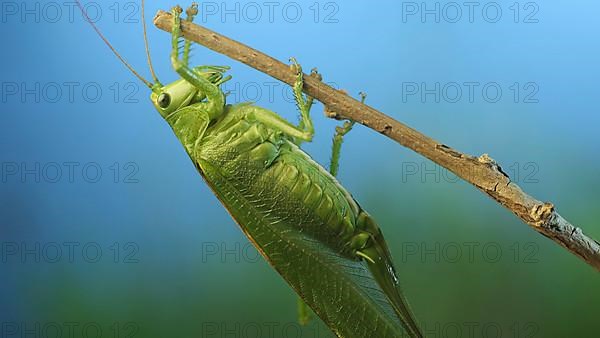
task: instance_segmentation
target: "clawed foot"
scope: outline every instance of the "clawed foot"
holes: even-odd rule
[[[171,11],[173,15],[173,25],[172,32],[174,44],[174,48],[177,48],[177,58],[179,54],[179,39],[181,35],[181,14],[183,13],[183,9],[178,5],[173,7]],[[185,39],[183,50],[183,55],[181,61],[183,65],[188,66],[190,57],[191,47],[192,41]],[[186,22],[192,22],[194,18],[198,13],[198,4],[194,2],[186,9]]]
[[[312,97],[303,95],[303,91],[304,81],[304,76],[301,65],[297,61],[293,56],[290,59],[291,64],[290,66],[292,70],[296,73],[296,80],[293,86],[293,91],[296,103],[301,115],[300,117],[301,119],[299,125],[300,128],[308,132],[311,136],[311,139],[314,133],[314,129],[312,121],[310,117],[310,110],[312,106],[314,101]],[[319,76],[315,69],[311,72],[311,76]]]

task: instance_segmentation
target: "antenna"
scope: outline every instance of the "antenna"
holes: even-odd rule
[[[84,17],[104,42],[118,58],[128,69],[146,85],[150,88],[152,88],[152,83],[151,83],[145,79],[135,71],[131,65],[124,60],[124,59],[109,42],[94,23],[89,17],[86,12],[79,0],[75,0],[82,13]]]
[[[141,0],[141,12],[143,28],[143,32],[144,38],[145,48],[147,56],[147,59],[151,74],[153,78],[155,84],[159,84],[160,82],[157,77],[152,63],[151,58],[150,50],[147,36],[147,32],[145,16],[145,0]]]

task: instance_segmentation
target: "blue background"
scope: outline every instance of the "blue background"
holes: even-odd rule
[[[304,329],[295,324],[295,296],[285,283],[257,254],[201,179],[176,138],[148,100],[149,91],[118,62],[70,2],[2,2],[2,111],[0,115],[0,238],[3,253],[0,262],[0,319],[4,336],[14,337],[28,329],[51,331],[56,322],[66,338],[66,322],[76,322],[75,336],[90,336],[100,326],[103,337],[170,337],[330,337],[328,330],[317,320]],[[197,22],[284,61],[293,55],[308,69],[317,66],[326,80],[356,96],[360,90],[368,93],[367,103],[416,129],[459,150],[476,155],[488,152],[530,195],[556,203],[559,212],[595,238],[600,238],[598,198],[599,141],[597,100],[599,4],[593,1],[533,2],[478,2],[471,19],[465,5],[459,17],[452,2],[439,2],[439,14],[422,15],[421,3],[389,1],[365,2],[273,2],[271,15],[265,2],[218,2],[203,2]],[[359,126],[345,139],[339,179],[381,224],[398,266],[406,293],[420,322],[431,337],[526,337],[593,337],[599,328],[600,294],[598,273],[560,247],[531,230],[510,213],[466,183],[379,134]],[[288,87],[248,67],[196,45],[192,63],[232,65],[229,103],[252,99],[294,121],[298,118]],[[145,58],[138,2],[108,2],[89,5],[90,14],[113,44],[138,71],[150,78]],[[169,35],[155,28],[150,21],[157,9],[169,9],[174,2],[152,0],[146,7],[153,62],[163,84],[178,78],[169,65]],[[303,147],[319,162],[327,166],[335,121],[325,119],[320,103],[313,108],[316,133],[314,142]],[[486,83],[503,90],[497,102],[491,103],[495,91],[481,92]],[[434,94],[421,95],[421,84],[430,89],[440,86],[438,103]],[[471,103],[464,82],[479,82]],[[462,89],[462,96],[454,101],[456,84]],[[427,1],[427,9],[435,9],[436,2]],[[70,258],[68,245],[75,247]]]

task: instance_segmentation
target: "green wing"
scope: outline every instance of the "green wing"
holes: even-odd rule
[[[221,174],[220,169],[207,162],[200,161],[198,169],[208,184],[250,240],[264,257],[299,295],[332,330],[338,337],[357,338],[368,338],[406,337],[406,332],[386,294],[390,292],[382,289],[369,270],[366,263],[345,257],[300,230],[297,224],[289,224],[280,218],[274,218],[254,206],[247,194],[243,193]],[[270,203],[269,198],[278,198],[265,196],[260,203]]]

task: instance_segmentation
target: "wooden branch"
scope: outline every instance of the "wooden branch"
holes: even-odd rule
[[[557,213],[552,203],[543,203],[523,192],[519,186],[512,182],[508,176],[495,161],[486,154],[479,157],[474,157],[455,150],[405,125],[343,93],[325,84],[315,76],[305,76],[303,92],[323,103],[327,109],[329,117],[340,120],[353,120],[382,134],[409,148],[451,171],[456,175],[475,186],[512,212],[538,232],[556,242],[600,271],[600,243],[584,234],[580,228],[574,226]],[[243,63],[292,86],[296,80],[294,72],[289,66],[259,51],[200,26],[182,20],[182,32],[183,36],[208,48]],[[154,18],[154,24],[160,29],[170,32],[172,27],[172,15],[160,10]]]

